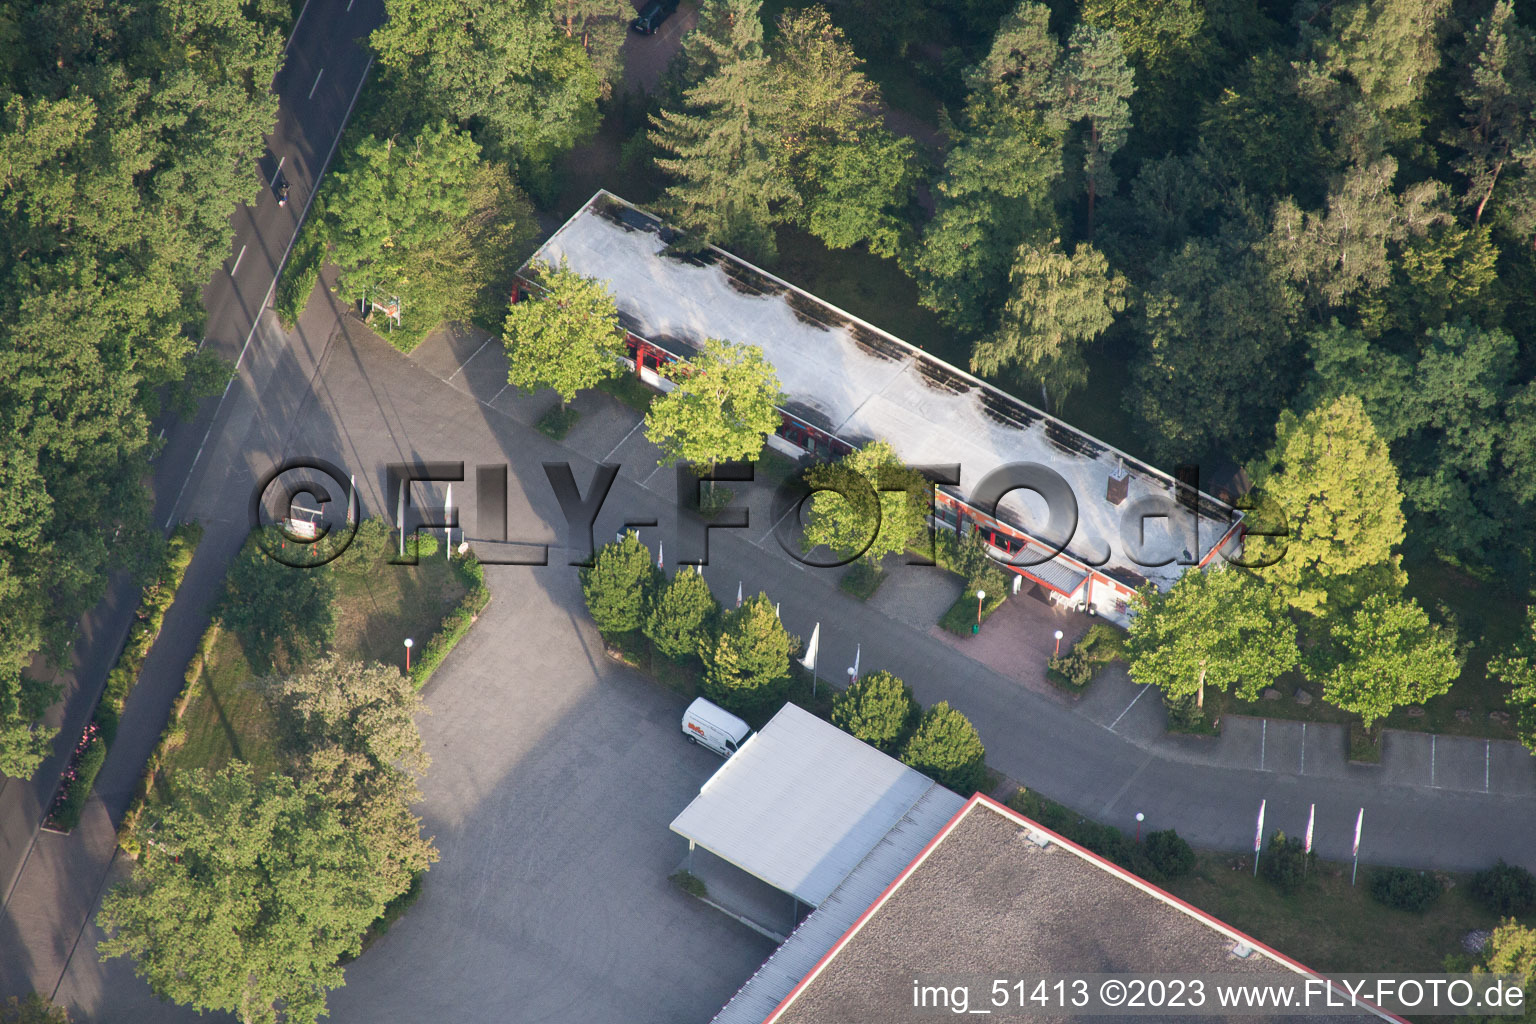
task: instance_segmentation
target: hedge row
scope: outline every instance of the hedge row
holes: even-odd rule
[[[48,827],[67,832],[76,826],[115,735],[128,697],[137,682],[146,659],[161,631],[165,615],[173,603],[203,533],[201,524],[189,523],[178,526],[168,539],[156,572],[144,586],[135,620],[116,665],[111,670],[89,726],[64,773],[47,818]]]
[[[220,627],[216,622],[210,625],[203,635],[184,675],[184,685],[172,705],[170,721],[146,763],[133,799],[119,826],[118,835],[118,846],[130,856],[137,857],[142,850],[136,833],[137,827],[146,809],[149,793],[168,753],[181,742],[184,735],[184,727],[181,720],[201,678],[206,660],[219,637]]]
[[[471,552],[455,564],[468,589],[458,606],[445,616],[439,629],[422,648],[418,660],[414,661],[410,674],[413,685],[418,689],[422,688],[456,645],[467,633],[491,597],[485,585],[483,568]]]
[[[1079,845],[1154,883],[1163,883],[1187,874],[1195,866],[1195,855],[1189,844],[1172,829],[1147,833],[1142,844],[1115,827],[1091,821],[1060,804],[1022,788],[1006,801],[1009,807]]]

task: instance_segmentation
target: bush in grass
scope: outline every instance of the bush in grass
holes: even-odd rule
[[[12,997],[0,1007],[0,1024],[71,1024],[71,1018],[63,1007],[56,1006],[37,992],[32,992],[24,999]]]
[[[1288,838],[1283,831],[1276,831],[1271,838],[1269,845],[1260,856],[1260,873],[1287,895],[1294,893],[1299,888],[1316,859],[1316,855],[1306,853],[1302,839]]]
[[[900,760],[960,794],[968,796],[982,787],[986,782],[985,749],[974,727],[967,717],[944,702],[940,702],[927,710],[922,716],[915,730],[901,747]]]
[[[405,547],[406,556],[407,560],[427,558],[437,554],[440,542],[435,532],[428,530],[418,530],[407,539]]]
[[[53,827],[66,832],[76,827],[107,754],[107,744],[100,735],[91,731],[64,774],[58,799],[49,812],[49,822]]]
[[[1211,728],[1209,720],[1197,703],[1197,696],[1193,694],[1170,696],[1165,692],[1162,697],[1167,717],[1168,728],[1175,731],[1196,732],[1207,731]]]
[[[1176,879],[1188,874],[1194,867],[1196,859],[1193,849],[1175,830],[1170,829],[1147,833],[1144,847],[1146,856],[1156,870],[1166,879]]]
[[[702,687],[705,697],[730,710],[747,714],[772,708],[784,700],[790,678],[790,656],[798,645],[796,638],[790,636],[779,621],[772,602],[763,593],[746,600],[742,606],[725,614],[719,636],[703,650],[704,672]]]
[[[1371,897],[1384,905],[1406,911],[1421,912],[1428,909],[1438,898],[1442,890],[1440,883],[1432,875],[1404,868],[1380,868],[1372,872],[1369,885]]]
[[[907,685],[889,673],[881,671],[863,676],[835,697],[831,714],[831,722],[845,731],[889,754],[897,749],[919,719],[920,709]]]
[[[1470,892],[1474,899],[1491,911],[1502,916],[1522,916],[1536,909],[1536,875],[1523,867],[1507,864],[1501,859],[1493,867],[1475,873],[1470,882]]]
[[[720,607],[702,576],[692,569],[682,569],[656,595],[650,606],[643,628],[645,635],[662,655],[676,661],[699,655],[703,644],[708,641],[719,618]]]
[[[361,520],[351,541],[343,552],[331,565],[334,571],[350,576],[363,575],[378,571],[380,566],[386,564],[394,549],[391,543],[391,525],[382,518],[371,517]]]
[[[599,630],[607,636],[637,631],[645,624],[647,605],[665,577],[654,565],[652,553],[639,541],[637,533],[630,531],[622,541],[605,545],[597,552],[592,566],[581,570],[580,579],[588,610]]]
[[[454,563],[468,589],[456,608],[445,616],[438,630],[423,647],[417,660],[413,662],[410,675],[413,684],[418,690],[422,687],[475,622],[479,613],[490,599],[490,594],[484,584],[484,570],[472,553]]]
[[[1072,685],[1080,688],[1086,686],[1092,679],[1099,664],[1079,645],[1068,650],[1065,654],[1051,658],[1047,666],[1058,673]]]

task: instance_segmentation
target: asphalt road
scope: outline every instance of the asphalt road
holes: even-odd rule
[[[69,667],[54,678],[64,687],[64,702],[50,712],[50,722],[61,727],[54,754],[30,781],[0,779],[0,953],[0,996],[53,987],[80,927],[79,916],[92,899],[91,886],[104,875],[112,847],[107,835],[125,807],[148,753],[163,728],[169,697],[181,672],[169,649],[195,642],[206,600],[191,614],[179,601],[161,635],[167,653],[156,656],[128,707],[96,790],[112,797],[104,815],[91,814],[70,838],[38,832],[42,811],[87,720],[131,624],[139,589],[122,574],[113,578],[107,597],[83,618]],[[240,206],[233,216],[234,242],[224,269],[205,288],[205,345],[245,371],[222,396],[204,402],[194,419],[163,421],[165,443],[153,466],[154,523],[167,529],[178,520],[188,481],[196,471],[208,439],[229,426],[230,396],[238,387],[265,394],[280,364],[269,361],[252,377],[248,357],[265,306],[314,191],[330,160],[371,62],[365,38],[383,19],[383,0],[309,0],[296,24],[273,88],[280,97],[278,119],[261,166],[268,187],[278,174],[290,184],[288,204],[280,207],[274,188],[264,188],[254,206]],[[233,550],[228,543],[204,543],[188,575],[193,597],[208,598]]]

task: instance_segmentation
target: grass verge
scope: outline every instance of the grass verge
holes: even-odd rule
[[[1381,758],[1382,727],[1378,724],[1368,730],[1358,721],[1354,721],[1349,724],[1348,739],[1348,760],[1354,763],[1379,763]]]
[[[974,594],[968,591],[961,594],[940,618],[938,625],[956,635],[969,636],[973,634],[973,627],[977,622],[977,608],[978,600]],[[982,624],[1006,600],[1007,594],[1004,592],[995,594],[989,592],[982,606],[980,618]]]
[[[326,255],[326,243],[322,226],[322,213],[317,203],[308,216],[293,246],[276,286],[273,305],[285,331],[293,330],[319,279]]]
[[[636,411],[643,413],[647,412],[658,393],[647,385],[635,374],[626,372],[616,377],[605,379],[598,384],[598,388],[609,394]]]

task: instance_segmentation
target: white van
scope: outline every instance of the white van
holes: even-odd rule
[[[698,698],[689,706],[682,719],[681,726],[683,732],[689,741],[704,746],[722,756],[728,758],[738,750],[753,732],[745,722],[704,698]]]

